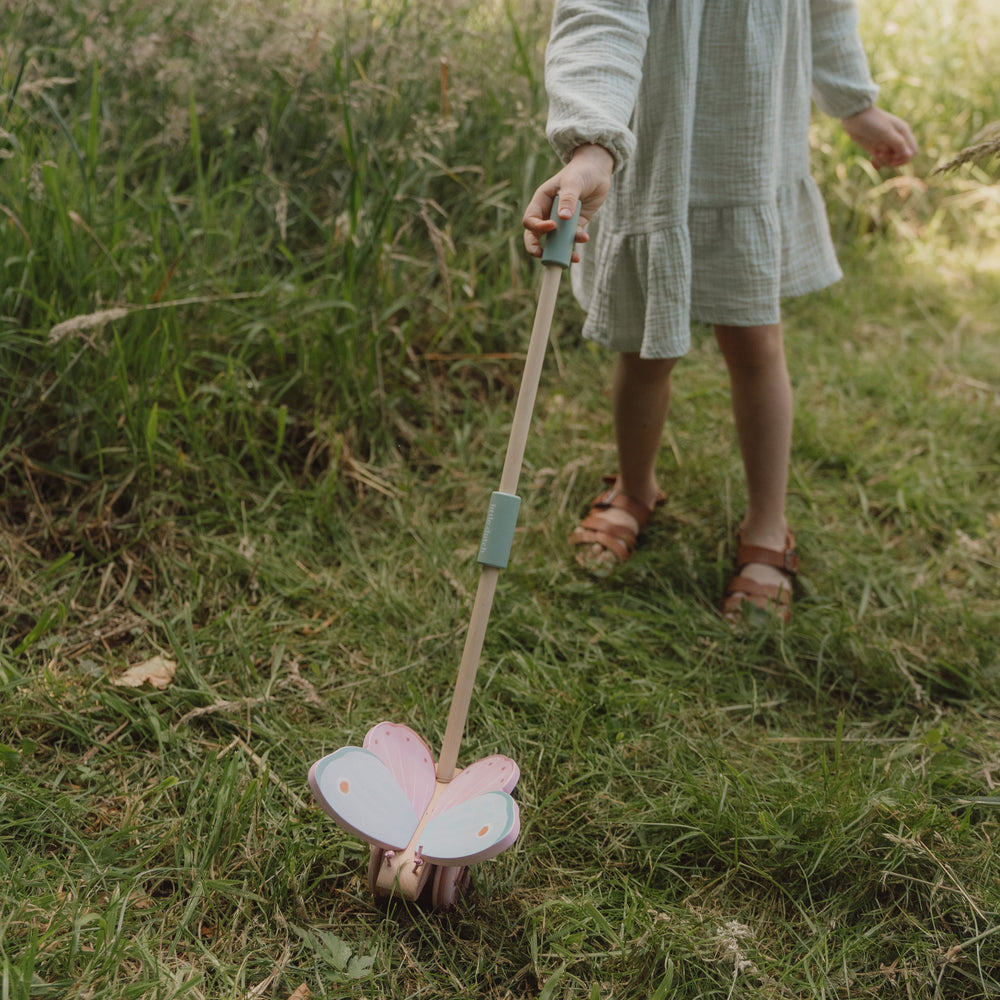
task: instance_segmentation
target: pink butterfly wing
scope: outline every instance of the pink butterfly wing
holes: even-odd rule
[[[431,753],[425,742],[407,726],[384,722],[369,730],[362,747],[345,747],[323,758],[311,768],[308,780],[318,802],[339,825],[364,840],[391,850],[407,846],[436,789],[436,771]],[[500,754],[478,760],[456,774],[440,794],[420,838],[422,854],[429,861],[452,866],[470,864],[496,856],[515,841],[520,829],[518,806],[508,794],[520,779],[516,762]]]
[[[517,784],[520,774],[517,764],[511,759],[503,755],[493,755],[474,762],[456,774],[435,804],[434,816],[478,795],[493,791],[511,792]]]
[[[368,730],[362,746],[376,755],[386,766],[406,795],[418,818],[424,814],[434,792],[436,780],[436,771],[431,751],[419,735],[405,725],[383,722]]]

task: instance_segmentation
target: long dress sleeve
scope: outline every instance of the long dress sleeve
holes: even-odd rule
[[[822,111],[835,117],[844,118],[860,112],[871,106],[878,97],[878,89],[872,79],[858,31],[858,15],[855,0],[810,0],[813,80],[813,99]]]
[[[635,138],[629,126],[640,83],[649,30],[647,0],[557,0],[546,54],[545,77],[549,101],[547,136],[561,159],[567,161],[576,147],[586,143],[600,144],[612,153],[619,170],[635,150]]]

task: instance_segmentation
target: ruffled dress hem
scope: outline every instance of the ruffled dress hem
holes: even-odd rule
[[[680,357],[689,350],[691,321],[737,326],[765,325],[780,321],[780,300],[813,292],[833,284],[842,276],[830,235],[822,195],[808,175],[779,188],[771,202],[760,204],[719,206],[690,204],[686,221],[648,220],[649,229],[639,232],[613,232],[600,229],[601,212],[591,224],[591,242],[583,247],[580,265],[571,270],[574,293],[587,314],[582,336],[615,351],[637,353],[646,358]]]

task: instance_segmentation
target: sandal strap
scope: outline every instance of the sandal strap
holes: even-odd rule
[[[739,574],[731,580],[726,591],[727,602],[736,597],[749,599],[753,597],[759,597],[769,601],[774,601],[783,606],[790,605],[792,598],[792,592],[791,587],[757,581]]]
[[[644,527],[655,508],[665,502],[666,497],[662,490],[659,491],[652,506],[648,506],[640,501],[618,490],[614,485],[618,478],[614,475],[605,475],[602,480],[612,487],[601,493],[592,501],[591,512],[614,508],[623,510],[635,520],[640,530]]]
[[[645,525],[656,507],[665,502],[665,494],[660,490],[651,507],[616,489],[617,475],[603,476],[603,482],[611,487],[601,493],[592,501],[588,513],[570,535],[569,542],[572,547],[597,544],[614,554],[619,563],[627,562],[636,546],[639,533]],[[635,531],[629,525],[614,523],[603,513],[612,508],[622,510],[632,518],[636,525]]]
[[[613,536],[625,542],[631,549],[634,545],[638,534],[627,525],[614,523],[610,521],[599,511],[592,510],[578,525],[578,529],[594,531]]]
[[[630,541],[608,533],[606,529],[598,530],[591,527],[586,529],[582,524],[574,530],[569,539],[569,544],[574,547],[585,545],[599,544],[604,548],[612,552],[620,563],[627,562],[633,551],[636,539],[634,535]],[[606,528],[613,527],[609,524]]]
[[[770,614],[774,614],[786,623],[790,622],[792,617],[791,604],[791,599],[766,597],[761,595],[744,593],[728,595],[724,600],[721,610],[723,616],[733,624],[742,619],[745,607],[748,604]],[[783,589],[782,595],[789,593]]]
[[[796,575],[799,570],[799,559],[796,553],[794,537],[792,531],[787,529],[784,550],[769,549],[765,547],[747,544],[739,540],[736,562],[739,569],[750,563],[757,563],[775,567],[792,576]]]

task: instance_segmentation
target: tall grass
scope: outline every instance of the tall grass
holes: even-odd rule
[[[513,9],[472,32],[461,29],[470,11],[459,5],[432,18],[417,4],[391,8],[306,4],[275,11],[268,5],[201,8],[128,4],[111,15],[79,4],[70,12],[45,5],[11,5],[4,65],[7,159],[3,162],[5,368],[14,374],[13,396],[32,396],[3,429],[9,446],[45,465],[85,476],[138,473],[144,484],[208,475],[215,461],[258,479],[266,469],[307,476],[335,465],[345,446],[365,456],[390,444],[414,407],[415,351],[466,351],[509,345],[491,320],[510,313],[505,294],[481,296],[479,286],[517,289],[523,264],[512,251],[517,208],[534,178],[539,90]],[[520,76],[482,78],[483,55],[499,40],[519,54]],[[99,323],[109,306],[130,310],[124,318]],[[48,334],[61,323],[58,344]]]
[[[538,60],[545,15],[540,5],[454,3],[432,12],[422,5],[196,5],[124,4],[117,8],[8,3],[3,68],[5,103],[3,186],[3,347],[18,419],[5,409],[5,449],[87,477],[136,474],[141,484],[208,475],[215,461],[257,479],[266,469],[310,476],[336,465],[345,448],[367,460],[412,437],[424,355],[508,350],[529,308],[525,265],[517,249],[517,214],[526,194],[551,162],[539,138],[544,104]],[[951,86],[947,52],[961,50],[968,79],[982,79],[988,57],[980,18],[947,16],[948,47],[915,49],[914,66],[899,66],[904,39],[931,32],[934,15],[926,7],[919,21],[868,28],[885,101],[914,119],[926,149],[922,163],[944,160],[989,119],[991,94]],[[961,239],[963,212],[978,201],[996,205],[979,175],[927,183],[912,176],[878,180],[829,122],[817,121],[817,161],[841,238],[890,224],[916,236],[942,228]],[[48,332],[76,317],[79,325],[53,345]],[[111,322],[85,319],[111,307],[130,310]]]

